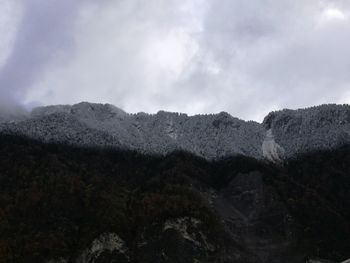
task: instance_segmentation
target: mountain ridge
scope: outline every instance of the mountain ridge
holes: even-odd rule
[[[292,110],[287,109],[271,112],[265,117],[263,122],[246,121],[236,118],[225,112],[221,112],[217,114],[200,114],[191,116],[181,113],[159,111],[155,114],[140,113],[130,114],[117,107],[110,104],[100,104],[83,102],[73,105],[57,105],[34,108],[32,112],[23,118],[11,121],[1,121],[0,126],[0,131],[22,135],[46,141],[63,141],[79,145],[103,146],[124,148],[149,153],[166,154],[175,150],[185,150],[207,159],[216,159],[231,155],[243,155],[259,159],[265,159],[275,162],[281,162],[286,158],[294,157],[298,154],[314,150],[331,149],[350,142],[350,106],[332,104],[316,106],[304,109]]]

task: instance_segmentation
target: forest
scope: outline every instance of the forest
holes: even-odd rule
[[[314,152],[289,160],[282,166],[241,156],[234,156],[219,160],[208,161],[185,152],[178,151],[167,155],[144,155],[131,151],[112,149],[81,147],[55,143],[45,143],[19,136],[2,134],[0,138],[0,262],[47,262],[51,259],[65,258],[70,263],[102,233],[117,233],[127,243],[128,255],[124,262],[193,262],[193,259],[175,259],[181,250],[191,258],[197,257],[199,262],[229,262],[231,252],[249,256],[236,262],[255,262],[252,252],[229,235],[224,218],[208,198],[208,193],[213,192],[231,199],[227,192],[228,186],[240,176],[255,172],[261,173],[263,187],[272,193],[267,205],[277,210],[281,207],[293,218],[286,231],[285,217],[268,218],[258,217],[259,223],[268,229],[281,224],[281,229],[276,230],[283,239],[290,241],[287,251],[304,257],[313,256],[338,261],[350,258],[350,146],[345,146],[333,151]],[[184,249],[182,245],[168,248],[171,238],[154,244],[145,254],[139,246],[141,237],[151,242],[158,234],[158,227],[168,220],[177,218],[194,218],[202,221],[201,230],[207,238],[207,242],[216,245],[211,251]],[[165,260],[157,255],[160,249],[168,254]],[[115,262],[102,260],[97,262]],[[272,240],[277,235],[271,234]]]

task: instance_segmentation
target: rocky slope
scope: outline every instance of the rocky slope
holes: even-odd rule
[[[188,116],[184,114],[173,113],[161,111],[153,115],[143,113],[129,114],[114,106],[107,104],[95,104],[83,102],[72,106],[64,105],[35,108],[30,115],[19,118],[14,118],[10,121],[6,120],[0,120],[0,131],[24,135],[45,141],[59,141],[79,145],[108,146],[136,150],[143,153],[153,153],[164,154],[177,150],[185,150],[207,159],[216,159],[231,155],[242,155],[260,159],[264,157],[275,162],[280,162],[284,159],[314,150],[331,149],[350,142],[350,105],[326,105],[300,110],[284,110],[270,113],[261,124],[250,121],[245,121],[235,118],[224,112],[217,114]]]

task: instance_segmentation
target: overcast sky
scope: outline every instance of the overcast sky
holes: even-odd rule
[[[305,107],[325,103],[350,103],[350,0],[143,0],[0,0],[0,103],[2,107],[19,104],[27,107],[52,104],[69,104],[85,101],[111,103],[129,112],[156,112],[161,109],[192,114],[226,111],[236,117],[260,121],[270,110]]]

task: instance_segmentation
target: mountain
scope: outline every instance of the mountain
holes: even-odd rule
[[[284,110],[270,113],[264,120],[263,125],[267,131],[273,134],[274,139],[283,150],[284,157],[288,158],[306,152],[316,150],[331,149],[346,144],[350,143],[350,105],[332,105],[323,105],[306,109],[292,110]]]
[[[284,159],[292,157],[311,151],[332,149],[350,142],[350,105],[323,105],[311,108],[296,110],[285,110],[269,113],[262,124],[251,121],[244,121],[233,117],[227,113],[223,112],[216,114],[190,116],[183,114],[160,111],[154,115],[142,113],[129,114],[111,104],[96,104],[84,102],[72,106],[62,105],[35,108],[28,117],[9,121],[3,120],[0,126],[0,132],[13,134],[24,135],[45,141],[66,142],[74,145],[103,146],[134,150],[144,153],[159,154],[166,154],[176,150],[184,150],[209,160],[222,158],[226,156],[237,155],[242,155],[259,159],[266,158],[275,162],[280,162]]]
[[[165,156],[140,154],[136,151],[80,147],[59,143],[47,143],[13,135],[0,135],[0,262],[103,263],[117,262],[146,263],[163,263],[167,262],[182,263],[271,263],[340,262],[350,257],[350,146],[345,146],[326,151],[310,152],[289,160],[282,166],[243,156],[228,157],[220,160],[210,161],[186,152],[174,152]]]
[[[233,117],[226,113],[207,115],[198,115],[190,117],[185,114],[172,113],[161,111],[154,115],[142,113],[134,114],[129,114],[111,105],[83,103],[71,106],[52,106],[34,109],[29,118],[23,121],[2,124],[0,130],[12,133],[26,135],[38,139],[48,141],[62,141],[80,145],[108,146],[136,150],[145,153],[154,153],[165,154],[178,149],[185,150],[206,158],[211,159],[234,154],[241,154],[254,157],[259,156],[261,145],[264,135],[264,130],[260,124],[253,122],[246,122]]]
[[[123,262],[140,263],[232,263],[320,263],[341,262],[350,257],[350,105],[325,105],[299,110],[284,110],[269,113],[262,123],[240,120],[224,112],[217,114],[191,116],[161,111],[154,115],[144,113],[130,114],[112,105],[84,103],[73,105],[61,105],[35,108],[30,114],[22,111],[4,115],[0,122],[0,262],[97,263]]]

